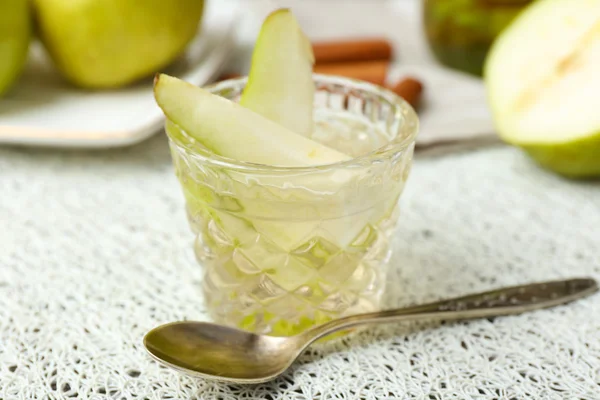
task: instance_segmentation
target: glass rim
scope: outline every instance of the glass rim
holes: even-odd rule
[[[419,131],[419,123],[417,114],[413,107],[405,100],[391,91],[383,87],[361,80],[334,75],[326,75],[313,73],[313,79],[317,84],[320,82],[337,84],[346,86],[350,85],[375,94],[386,99],[395,108],[394,114],[408,123],[402,123],[399,129],[400,131],[396,137],[380,147],[362,155],[338,162],[308,166],[281,166],[257,163],[233,159],[213,153],[208,150],[194,149],[183,143],[179,143],[169,137],[169,142],[188,157],[212,165],[242,172],[294,172],[324,172],[359,165],[369,165],[388,160],[391,154],[407,149],[414,144]],[[248,77],[246,76],[216,82],[205,86],[202,88],[213,93],[246,83]]]

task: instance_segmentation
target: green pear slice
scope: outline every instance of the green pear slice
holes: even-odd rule
[[[162,74],[155,79],[155,98],[168,119],[167,132],[174,141],[181,142],[187,134],[206,148],[222,156],[234,159],[270,165],[291,166],[306,166],[348,160],[350,157],[288,130],[254,112],[231,101],[173,77]],[[375,214],[386,211],[379,208],[348,218],[310,221],[302,227],[265,219],[264,215],[276,215],[272,203],[256,200],[251,197],[238,199],[238,215],[258,231],[283,248],[290,248],[318,226],[323,225],[330,234],[328,240],[341,240],[340,245],[358,234]],[[273,187],[273,194],[290,184],[304,190],[297,192],[293,196],[307,196],[307,207],[314,199],[314,193],[325,192],[338,193],[328,205],[332,214],[339,214],[339,207],[360,209],[359,202],[368,200],[353,195],[355,185],[364,177],[369,166],[355,167],[351,169],[341,168],[314,174],[297,173],[291,183],[288,175],[267,175],[259,177],[261,185]],[[198,189],[193,182],[182,182],[188,195],[188,201],[200,204],[217,195],[206,196],[204,188]],[[233,170],[225,170],[231,179],[242,184],[238,192],[243,194],[246,179]],[[227,223],[227,219],[220,217],[225,231],[236,232],[241,231]],[[368,195],[387,197],[387,190],[396,190],[393,186]],[[282,197],[282,211],[290,213],[299,212],[301,205],[294,209],[288,209]],[[320,213],[326,213],[330,210],[323,205],[318,209]],[[282,196],[289,195],[290,188],[281,191]],[[309,212],[305,209],[301,214]]]
[[[278,166],[307,166],[332,163],[348,160],[348,156],[295,133],[264,117],[236,103],[178,79],[161,73],[155,78],[154,89],[155,99],[167,118],[208,149],[216,154],[233,159],[243,161]]]
[[[490,106],[499,135],[507,142],[521,147],[543,166],[558,173],[573,177],[600,176],[600,0],[539,0],[530,6],[505,30],[492,47],[485,66],[485,78]]]
[[[280,9],[270,14],[264,21],[253,51],[251,67],[247,83],[242,95],[240,102],[243,106],[283,126],[292,131],[309,137],[313,130],[313,102],[315,89],[312,76],[314,57],[310,41],[303,33],[294,15],[287,9]]]

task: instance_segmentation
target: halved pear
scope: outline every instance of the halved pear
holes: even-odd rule
[[[293,132],[278,124],[236,103],[176,78],[163,74],[155,76],[154,93],[156,101],[168,119],[177,125],[209,150],[219,155],[237,160],[277,166],[307,166],[332,163],[349,159],[348,156]]]
[[[311,44],[309,40],[302,31],[295,17],[289,9],[279,9],[270,14],[264,21],[253,51],[251,67],[247,83],[242,95],[240,102],[243,106],[283,126],[292,131],[309,137],[313,130],[313,104],[315,87],[312,76],[314,56]]]
[[[538,0],[519,15],[497,40],[489,53],[484,72],[489,101],[499,135],[507,142],[521,147],[541,165],[565,176],[576,177],[600,176],[600,0]]]

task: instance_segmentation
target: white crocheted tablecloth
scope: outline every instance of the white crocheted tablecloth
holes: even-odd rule
[[[600,399],[600,295],[562,307],[518,316],[441,325],[437,323],[405,323],[367,330],[338,342],[312,348],[288,375],[271,383],[252,386],[227,385],[188,377],[159,366],[147,356],[141,341],[145,332],[159,324],[182,319],[206,320],[201,298],[193,282],[199,271],[192,256],[192,236],[185,220],[182,195],[175,179],[165,138],[161,135],[133,148],[92,152],[0,148],[0,399],[273,399]],[[498,147],[440,157],[419,155],[403,199],[402,229],[398,232],[387,306],[400,306],[512,284],[563,277],[589,275],[600,279],[600,182],[569,182],[540,170],[514,148]]]

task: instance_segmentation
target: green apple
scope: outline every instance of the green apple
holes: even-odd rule
[[[600,0],[538,0],[528,7],[501,35],[493,45],[485,66],[485,80],[490,105],[498,132],[502,139],[523,149],[542,166],[568,177],[579,178],[600,176]]]
[[[203,12],[203,0],[33,0],[40,37],[54,62],[66,79],[79,86],[87,88],[103,88],[120,87],[150,75],[172,62],[196,35]]]
[[[253,51],[251,67],[247,83],[240,100],[240,104],[293,131],[309,137],[313,130],[313,102],[315,89],[312,76],[314,56],[310,41],[303,33],[294,15],[287,9],[279,9],[270,14],[264,21]]]
[[[28,0],[0,0],[0,96],[7,91],[17,78],[24,66],[27,55],[31,34],[29,6]]]
[[[277,166],[307,166],[331,163],[348,160],[348,156],[298,134],[236,103],[186,82],[168,75],[162,74],[156,76],[154,86],[155,100],[168,119],[208,149],[219,155],[237,160]]]

